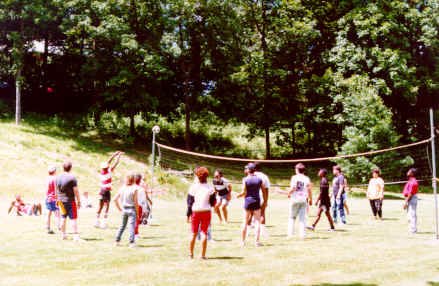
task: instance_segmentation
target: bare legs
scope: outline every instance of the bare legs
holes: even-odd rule
[[[260,236],[261,224],[260,225],[261,219],[261,213],[260,209],[258,210],[253,210],[255,211],[249,210],[245,210],[244,215],[242,227],[241,245],[245,245],[245,239],[246,241],[248,222],[251,220],[252,214],[254,218],[256,225],[256,232],[255,243],[259,245],[260,240]]]
[[[203,232],[201,232],[201,240],[202,248],[201,257],[202,259],[206,259],[207,240],[207,234]],[[193,258],[194,254],[194,248],[198,232],[197,233],[193,233],[191,238],[189,250],[190,252],[190,258]]]

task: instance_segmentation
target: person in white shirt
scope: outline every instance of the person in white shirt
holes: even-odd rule
[[[299,235],[301,238],[305,238],[306,220],[306,206],[307,202],[312,206],[311,180],[305,174],[305,167],[302,163],[298,163],[295,167],[296,175],[292,176],[290,185],[290,189],[288,193],[288,197],[290,198],[290,202],[288,228],[288,238],[291,238],[294,234],[295,223],[297,217],[299,220]]]
[[[262,199],[261,204],[261,224],[260,229],[261,227],[261,233],[264,237],[268,237],[269,236],[267,232],[265,227],[266,219],[266,209],[268,202],[270,183],[268,176],[262,172],[261,164],[259,162],[255,162],[256,169],[255,174],[257,177],[261,178],[266,189],[267,193],[267,202],[263,205],[264,201]],[[262,190],[261,188],[260,193],[261,194],[262,194]],[[260,196],[263,197],[262,195]]]
[[[367,192],[367,197],[369,200],[372,212],[375,219],[377,219],[377,214],[381,221],[382,217],[382,205],[384,197],[384,181],[380,176],[380,172],[378,169],[374,169],[372,173],[373,178],[370,179]]]
[[[216,199],[215,192],[212,186],[207,183],[207,177],[210,175],[206,167],[198,167],[195,171],[199,183],[195,183],[190,187],[187,199],[188,208],[187,209],[187,221],[191,223],[192,236],[189,247],[190,252],[189,257],[193,259],[194,248],[197,235],[200,228],[202,235],[202,248],[201,259],[206,260],[207,238],[207,234],[211,219],[211,209],[216,203]]]

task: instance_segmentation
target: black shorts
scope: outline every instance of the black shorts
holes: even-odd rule
[[[111,201],[111,191],[107,190],[101,190],[99,193],[99,200],[105,203]]]
[[[261,207],[260,200],[248,200],[246,199],[244,204],[244,208],[249,211],[255,211],[260,209]]]

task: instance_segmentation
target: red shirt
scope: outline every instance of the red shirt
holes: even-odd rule
[[[48,203],[49,202],[55,202],[56,200],[55,188],[56,176],[49,176],[48,183],[48,187],[46,195]]]
[[[405,185],[403,192],[403,194],[406,198],[407,197],[411,194],[412,195],[416,195],[418,192],[418,182],[415,177],[411,177]]]

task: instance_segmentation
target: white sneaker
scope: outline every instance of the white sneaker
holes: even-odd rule
[[[94,225],[95,228],[99,228],[100,227],[100,223],[99,219],[97,219],[95,224]]]
[[[131,248],[138,248],[138,246],[134,243],[130,243],[129,246]]]
[[[107,227],[107,223],[108,222],[104,221],[100,224],[100,226],[102,229],[106,229]]]
[[[68,239],[67,234],[63,233],[62,236],[62,240],[67,240]]]
[[[240,244],[240,247],[245,247],[245,242],[242,241]]]
[[[74,241],[77,242],[84,242],[84,240],[80,238],[79,234],[75,234],[77,235],[74,235]]]

